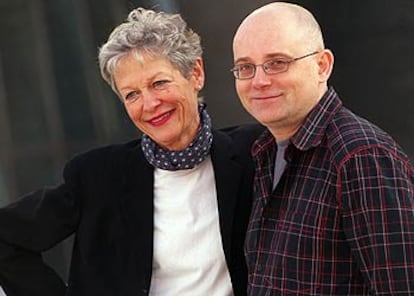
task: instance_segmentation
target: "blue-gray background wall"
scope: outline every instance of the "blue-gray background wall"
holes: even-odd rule
[[[243,17],[253,9],[270,1],[248,0],[171,1],[81,0],[0,0],[0,204],[5,204],[16,199],[22,193],[33,190],[45,184],[53,184],[61,180],[61,171],[65,161],[73,155],[99,145],[122,141],[135,137],[138,133],[130,122],[117,99],[108,86],[100,79],[96,57],[97,49],[104,41],[114,26],[124,19],[131,8],[142,5],[181,13],[188,22],[203,38],[205,65],[207,76],[207,84],[203,92],[216,128],[253,120],[242,108],[235,93],[233,77],[229,71],[232,65],[231,43],[233,33]],[[329,1],[309,0],[305,1],[293,1],[310,9],[320,21],[324,33],[327,47],[333,50],[336,58],[334,72],[330,81],[349,108],[372,121],[394,136],[413,160],[414,154],[414,82],[414,0],[366,0],[362,1],[348,0]],[[46,260],[65,278],[70,258],[71,238],[46,253]]]

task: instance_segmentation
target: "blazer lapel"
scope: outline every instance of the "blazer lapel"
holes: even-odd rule
[[[237,150],[233,146],[233,142],[231,138],[224,133],[219,131],[213,131],[213,143],[211,149],[211,157],[214,169],[218,203],[220,227],[223,245],[226,258],[231,258],[231,241],[234,217],[238,194],[240,186],[242,168],[238,160],[238,155],[234,152]]]
[[[128,151],[125,159],[124,168],[123,185],[124,191],[121,197],[121,205],[124,225],[127,235],[127,240],[125,248],[129,255],[125,257],[132,261],[128,266],[132,269],[128,276],[135,277],[134,281],[143,281],[138,284],[142,287],[148,286],[152,269],[153,241],[153,167],[146,161],[139,144]]]

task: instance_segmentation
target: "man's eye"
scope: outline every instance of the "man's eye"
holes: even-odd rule
[[[266,63],[265,62],[265,66],[272,69],[273,68],[277,68],[284,67],[286,65],[287,61],[285,60],[277,59],[273,59],[275,60],[271,60]]]
[[[166,88],[169,82],[168,80],[158,80],[154,82],[153,81],[152,87],[157,90],[162,90]]]
[[[238,65],[237,68],[239,72],[249,72],[255,67],[251,64],[240,64],[242,65]]]

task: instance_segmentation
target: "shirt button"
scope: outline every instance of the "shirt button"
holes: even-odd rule
[[[256,271],[260,273],[263,271],[263,266],[259,264],[258,264],[256,268]]]

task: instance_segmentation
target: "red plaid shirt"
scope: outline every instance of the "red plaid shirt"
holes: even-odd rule
[[[382,130],[346,109],[331,87],[318,104],[311,112],[297,133],[293,136],[285,154],[287,166],[276,188],[272,190],[274,163],[277,146],[271,134],[266,130],[255,143],[252,150],[256,163],[254,202],[247,234],[245,249],[249,273],[249,285],[248,292],[250,296],[280,295],[414,295],[414,169],[408,158],[397,144]]]

